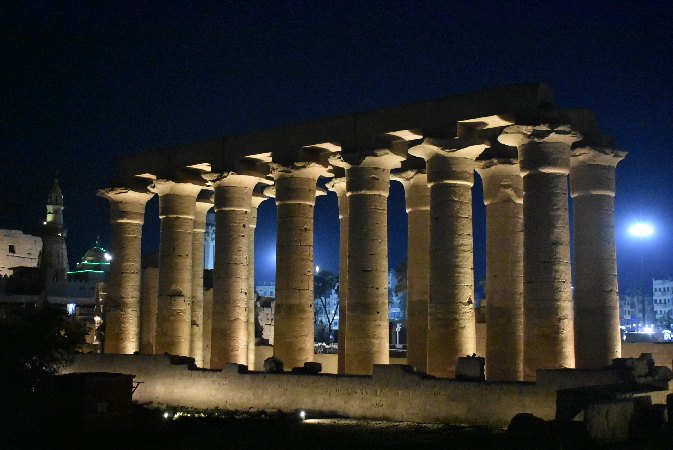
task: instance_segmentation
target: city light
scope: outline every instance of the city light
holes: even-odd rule
[[[628,233],[634,237],[643,238],[648,237],[654,234],[654,230],[653,226],[647,223],[641,222],[637,222],[629,227]]]
[[[302,410],[301,412],[300,410],[299,417],[301,420],[305,420],[306,416],[306,415],[305,411]]]
[[[320,268],[317,264],[315,269],[316,273],[316,274],[320,272]]]

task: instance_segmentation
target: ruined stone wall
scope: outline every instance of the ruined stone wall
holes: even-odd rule
[[[171,365],[167,356],[133,355],[77,355],[74,361],[64,372],[116,372],[136,375],[135,381],[142,381],[134,395],[134,400],[142,403],[151,402],[155,407],[176,406],[203,409],[283,411],[290,414],[301,409],[361,418],[376,418],[402,421],[456,423],[505,426],[517,412],[527,411],[547,420],[554,419],[556,396],[554,388],[542,388],[530,383],[481,383],[431,379],[424,379],[403,366],[375,366],[372,376],[298,375],[287,374],[239,373],[237,365],[228,365],[221,371],[188,370],[185,365]]]
[[[25,234],[17,230],[0,230],[0,276],[12,275],[11,267],[23,266],[24,267],[38,267],[39,257],[42,248],[42,238]]]

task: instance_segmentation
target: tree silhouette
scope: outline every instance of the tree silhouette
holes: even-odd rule
[[[316,302],[314,315],[317,322],[319,318],[324,318],[327,326],[327,337],[329,338],[332,332],[332,326],[338,311],[339,303],[338,299],[333,311],[329,311],[327,301],[333,290],[338,289],[338,285],[339,279],[337,275],[329,271],[323,271],[318,273],[314,277],[314,295]]]

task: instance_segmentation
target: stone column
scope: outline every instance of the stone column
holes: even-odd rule
[[[272,165],[272,173],[276,182],[275,191],[277,210],[276,275],[276,287],[274,330],[274,356],[283,361],[285,369],[289,370],[295,367],[302,367],[305,362],[313,361],[314,347],[314,238],[313,229],[317,179],[328,174],[323,166],[315,163],[297,163],[292,166]]]
[[[348,197],[346,194],[346,177],[340,177],[332,179],[327,185],[328,188],[337,194],[339,215],[340,231],[339,264],[339,322],[338,345],[338,374],[345,374],[347,314],[348,308],[348,234],[349,206]]]
[[[390,170],[399,167],[403,158],[386,149],[377,149],[369,152],[342,155],[346,162],[332,161],[336,165],[343,165],[346,169],[346,188],[348,199],[348,297],[346,331],[345,373],[370,375],[374,364],[389,364],[389,356],[387,209],[387,199],[389,194]]]
[[[106,188],[98,191],[97,195],[110,201],[111,247],[112,258],[107,282],[108,290],[105,301],[106,316],[105,353],[113,353],[132,354],[140,349],[140,295],[141,273],[141,241],[145,207],[146,203],[154,195],[148,192],[127,188]]]
[[[204,236],[206,228],[206,218],[207,212],[213,207],[212,196],[212,192],[203,190],[196,200],[195,208],[194,225],[192,237],[192,297],[191,320],[191,355],[195,360],[196,367],[204,367],[203,350],[203,303],[204,287],[203,283],[204,269]]]
[[[250,258],[249,245],[251,230],[249,226],[253,189],[260,179],[254,176],[231,173],[226,173],[214,180],[216,223],[215,257],[211,343],[211,368],[220,368],[229,363],[248,365],[248,322],[249,274],[248,270]]]
[[[425,171],[418,171],[414,170],[400,174],[396,177],[403,185],[405,189],[406,210],[408,215],[408,242],[407,279],[408,295],[407,299],[408,311],[407,334],[407,362],[417,371],[427,373],[427,346],[428,324],[429,288],[429,262],[430,192]]]
[[[249,295],[248,302],[248,366],[249,370],[254,370],[255,366],[255,349],[256,345],[255,332],[256,317],[255,316],[255,303],[256,299],[255,282],[255,235],[257,220],[257,213],[259,205],[269,197],[261,195],[253,194],[252,198],[249,225],[248,262],[248,281],[249,285],[248,290]]]
[[[425,139],[423,144],[410,149],[411,154],[424,158],[427,162],[427,176],[430,189],[430,241],[428,333],[427,365],[429,374],[440,377],[454,377],[457,358],[476,353],[476,339],[474,293],[472,217],[472,191],[475,159],[487,146],[480,140],[458,138],[445,140]]]
[[[191,333],[192,271],[192,238],[195,209],[195,199],[202,187],[194,184],[177,182],[166,180],[156,180],[149,189],[159,195],[160,219],[161,217],[157,325],[156,352],[161,355],[166,352],[173,355],[190,356]]]
[[[579,139],[578,134],[567,126],[551,127],[547,125],[531,126],[515,126],[506,127],[498,139],[501,143],[518,148],[520,169],[523,177],[524,199],[523,209],[524,217],[524,380],[534,380],[538,369],[570,368],[575,367],[569,235],[567,176],[569,172],[570,145]]]
[[[570,160],[570,184],[573,201],[574,283],[575,356],[577,368],[599,368],[610,365],[613,358],[621,357],[618,286],[614,226],[615,173],[617,164],[625,157],[627,153],[603,148],[581,147],[573,151]]]
[[[519,381],[523,378],[523,187],[517,158],[502,158],[477,162],[477,171],[482,178],[484,203],[486,207],[486,298],[488,302],[487,310],[486,367],[488,380]]]

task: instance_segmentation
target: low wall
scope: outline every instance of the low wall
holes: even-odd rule
[[[424,378],[403,365],[375,366],[373,376],[338,376],[326,374],[315,375],[250,373],[239,373],[239,366],[230,365],[221,370],[190,370],[184,365],[172,365],[166,355],[109,355],[87,354],[78,356],[62,372],[111,372],[135,374],[135,381],[143,382],[134,393],[134,401],[156,405],[207,409],[271,411],[276,410],[291,413],[301,409],[351,417],[432,423],[455,423],[505,426],[518,412],[529,412],[547,420],[555,418],[556,390],[552,387],[540,387],[531,383],[511,383],[465,382]]]
[[[338,354],[314,354],[314,362],[322,363],[322,374],[338,374]],[[273,346],[257,346],[255,349],[255,371],[262,371],[264,370],[263,366],[264,360],[272,356],[273,354]],[[407,364],[407,358],[390,358],[390,364],[405,365]]]

